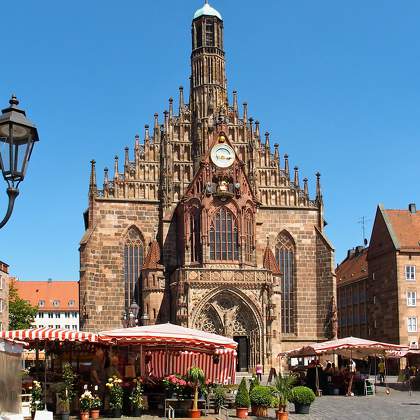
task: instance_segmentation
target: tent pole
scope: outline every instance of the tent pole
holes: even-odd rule
[[[44,346],[45,359],[44,362],[44,410],[47,410],[47,369],[47,341]]]

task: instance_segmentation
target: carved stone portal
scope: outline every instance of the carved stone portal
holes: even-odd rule
[[[258,363],[262,356],[260,347],[262,332],[258,324],[255,314],[247,303],[237,295],[229,291],[222,291],[210,299],[195,316],[192,327],[197,329],[222,335],[232,338],[237,337],[247,337],[249,353],[247,356],[250,366],[254,366]]]

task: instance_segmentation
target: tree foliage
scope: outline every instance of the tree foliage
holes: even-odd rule
[[[9,329],[12,330],[21,329],[25,329],[30,328],[33,322],[38,311],[38,308],[33,306],[28,302],[20,297],[17,289],[15,285],[14,281],[11,281],[9,288]]]

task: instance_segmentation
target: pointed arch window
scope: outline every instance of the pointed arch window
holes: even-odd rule
[[[125,308],[129,308],[132,302],[135,301],[139,304],[140,285],[138,283],[143,264],[144,254],[144,244],[140,232],[132,226],[127,233],[127,234],[124,246],[124,274],[125,296]]]
[[[249,209],[245,214],[244,226],[245,230],[245,260],[248,262],[252,262],[254,242],[254,230],[253,217],[252,213]]]
[[[236,218],[234,216],[231,211],[224,207],[221,207],[215,214],[211,223],[210,230],[210,260],[219,260],[223,261],[228,260],[239,260],[238,229]]]
[[[200,239],[201,233],[201,229],[200,210],[195,206],[190,213],[190,242],[191,258],[191,262],[201,262],[201,243]]]
[[[276,246],[276,260],[282,274],[281,281],[281,322],[282,333],[295,333],[295,251],[295,245],[293,240],[287,232],[280,232]]]

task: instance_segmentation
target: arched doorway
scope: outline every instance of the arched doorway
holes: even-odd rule
[[[192,325],[195,328],[233,338],[238,344],[238,359],[237,369],[240,371],[248,371],[262,360],[261,355],[262,351],[261,328],[255,312],[250,303],[239,293],[232,290],[221,290],[214,293],[199,306],[194,317]]]

